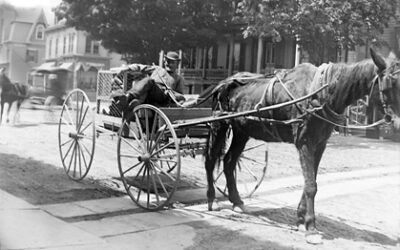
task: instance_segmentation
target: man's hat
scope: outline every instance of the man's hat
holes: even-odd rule
[[[173,51],[169,51],[165,56],[166,59],[174,61],[180,61],[180,59],[178,53],[177,53]]]

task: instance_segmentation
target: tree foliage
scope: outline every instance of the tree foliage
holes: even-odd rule
[[[84,0],[63,0],[55,10],[57,17],[67,19],[66,25],[89,32],[93,39],[102,40],[102,45],[108,49],[126,55],[125,59],[146,63],[157,61],[159,50],[178,49],[196,46],[209,46],[213,44],[218,36],[235,22],[235,11],[238,1],[218,0]]]
[[[272,38],[273,41],[280,41],[284,36],[296,37],[301,48],[308,52],[311,62],[318,64],[335,59],[330,57],[338,48],[342,48],[346,51],[357,45],[363,45],[367,41],[380,41],[383,28],[387,26],[390,18],[395,16],[396,0],[232,0],[80,0],[63,0],[56,10],[56,16],[67,19],[67,25],[89,32],[93,39],[101,40],[104,47],[113,51],[126,55],[126,58],[138,62],[150,63],[156,61],[160,50],[189,48],[194,46],[205,47],[212,46],[218,37],[230,32],[241,32],[238,27],[242,27],[244,36],[259,36]]]
[[[366,41],[373,41],[380,42],[383,29],[388,26],[389,19],[395,16],[396,4],[397,0],[296,0],[243,0],[240,9],[248,26],[245,32],[246,35],[270,35],[277,41],[283,36],[296,36],[301,47],[309,53],[311,62],[318,64],[332,59],[330,51],[336,51],[337,48],[343,48],[347,51],[357,45],[364,45]]]

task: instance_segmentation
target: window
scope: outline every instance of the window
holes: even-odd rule
[[[68,37],[69,44],[68,45],[68,53],[73,53],[74,48],[74,44],[75,34],[73,33],[71,34],[69,34]]]
[[[263,51],[264,51],[262,63],[262,67],[264,68],[273,66],[275,63],[275,45],[273,42],[267,41],[263,44]]]
[[[63,38],[63,54],[66,54],[66,48],[67,38],[65,35]]]
[[[55,43],[55,55],[57,58],[58,54],[58,46],[59,40],[60,39],[56,38]]]
[[[50,38],[49,42],[48,51],[48,57],[51,58],[52,54],[52,41]]]
[[[39,40],[44,40],[44,26],[42,24],[38,24],[40,25],[37,25],[36,30],[36,39]]]
[[[91,53],[92,39],[90,37],[86,37],[85,53]]]
[[[99,42],[94,42],[93,45],[93,54],[99,54]]]
[[[27,49],[26,54],[26,62],[32,62],[37,63],[38,61],[38,50],[34,49]]]

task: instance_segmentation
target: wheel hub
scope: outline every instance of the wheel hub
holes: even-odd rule
[[[150,162],[150,154],[148,153],[146,153],[138,157],[138,160],[141,162],[146,162],[146,163]]]
[[[85,136],[81,133],[73,132],[69,132],[69,137],[75,139],[75,140],[83,138]]]

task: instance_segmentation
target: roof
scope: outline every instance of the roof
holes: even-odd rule
[[[15,12],[15,19],[11,20],[9,27],[9,31],[8,36],[4,36],[4,41],[9,40],[15,42],[29,42],[31,38],[32,34],[34,34],[35,29],[37,24],[43,24],[47,27],[47,21],[42,8],[41,7],[23,8],[13,6],[11,10]]]
[[[43,11],[42,8],[36,7],[32,8],[16,8],[17,14],[15,21],[19,22],[36,23],[39,17]]]

